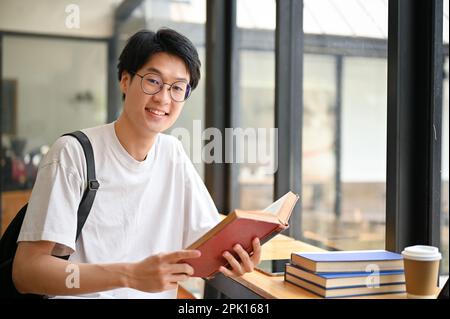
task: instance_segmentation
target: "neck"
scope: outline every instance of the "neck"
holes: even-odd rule
[[[118,120],[116,121],[114,126],[116,135],[119,141],[124,148],[135,160],[140,161],[144,161],[148,153],[153,145],[155,141],[157,134],[148,135],[144,135],[139,132],[122,113]]]

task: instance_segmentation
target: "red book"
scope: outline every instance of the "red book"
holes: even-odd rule
[[[194,277],[201,277],[205,278],[210,277],[217,273],[221,266],[227,266],[228,262],[222,255],[224,251],[228,251],[232,254],[239,260],[237,253],[234,252],[233,246],[239,244],[251,255],[253,252],[252,240],[258,236],[262,245],[283,230],[284,226],[288,226],[288,222],[293,209],[298,199],[298,195],[289,192],[265,209],[257,211],[235,210],[231,213],[212,229],[195,242],[185,249],[195,249],[201,251],[201,257],[182,261],[191,265],[194,269]]]

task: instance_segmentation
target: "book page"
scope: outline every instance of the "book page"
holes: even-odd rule
[[[264,211],[269,213],[273,215],[277,215],[281,208],[288,195],[289,194],[286,194],[263,210]]]

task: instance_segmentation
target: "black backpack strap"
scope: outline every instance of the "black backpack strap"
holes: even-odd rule
[[[22,299],[37,298],[42,299],[44,296],[32,294],[20,294],[16,289],[12,279],[13,262],[17,247],[17,240],[27,209],[27,203],[14,218],[1,238],[0,243],[0,298],[13,298]],[[87,136],[79,130],[75,132],[66,134],[76,138],[82,146],[85,155],[87,167],[87,187],[84,192],[78,208],[77,217],[77,224],[76,239],[78,238],[88,216],[98,189],[100,185],[96,179],[95,172],[95,165],[93,149]],[[57,256],[66,260],[71,256]]]
[[[100,183],[96,180],[94,154],[93,151],[92,146],[88,138],[83,132],[79,131],[74,132],[65,134],[62,136],[71,136],[76,138],[80,143],[83,149],[85,156],[86,160],[87,172],[87,187],[84,192],[83,196],[79,205],[77,215],[77,225],[76,238],[77,240],[86,221],[95,198],[97,190],[99,189]]]

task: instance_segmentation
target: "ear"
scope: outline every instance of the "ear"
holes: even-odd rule
[[[122,92],[122,93],[126,95],[130,84],[130,75],[127,71],[123,71],[122,74],[120,82],[120,88]]]

